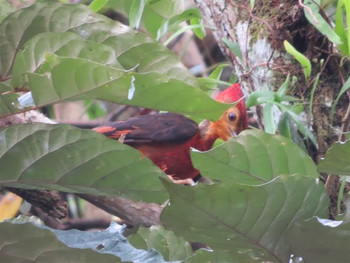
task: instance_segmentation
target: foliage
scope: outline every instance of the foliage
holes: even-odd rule
[[[1,143],[0,150],[2,157],[0,161],[1,170],[0,177],[2,181],[1,185],[9,187],[17,187],[29,189],[54,189],[67,192],[126,196],[133,199],[161,203],[165,201],[167,196],[158,177],[163,174],[158,167],[154,166],[150,160],[142,157],[141,153],[122,143],[116,143],[102,135],[89,130],[83,130],[67,125],[52,125],[36,123],[11,126],[1,131],[0,139]],[[17,166],[13,165],[12,159],[16,159]],[[131,186],[130,181],[134,182]]]
[[[251,94],[245,104],[249,107],[265,103],[265,106],[263,110],[264,124],[265,132],[273,134],[276,132],[276,126],[274,122],[273,113],[274,107],[277,107],[284,115],[280,120],[278,125],[280,134],[286,137],[291,139],[298,144],[301,148],[305,148],[303,143],[300,137],[296,132],[293,123],[295,123],[299,130],[306,138],[310,139],[313,144],[317,147],[317,142],[315,136],[308,128],[298,115],[300,112],[300,107],[301,105],[297,103],[289,105],[289,103],[297,102],[297,99],[293,97],[286,94],[288,87],[293,85],[294,79],[291,84],[289,76],[276,92],[272,91],[256,91]]]
[[[336,7],[335,16],[331,19],[327,17],[328,21],[320,14],[322,6],[317,4],[313,1],[308,0],[304,2],[304,11],[305,15],[308,20],[317,30],[328,38],[331,42],[337,46],[338,50],[343,57],[342,59],[349,59],[350,55],[350,2],[345,0],[340,0],[336,1]],[[333,119],[334,110],[337,105],[340,98],[350,87],[350,76],[342,87],[336,99],[333,103],[332,108],[330,114],[330,118]],[[306,62],[307,58],[303,58],[303,64],[298,58],[298,60],[302,65],[305,73],[305,65],[311,62]],[[334,28],[330,27],[334,24]]]
[[[320,32],[327,37],[330,41],[338,46],[340,51],[345,55],[348,56],[350,55],[350,49],[349,51],[350,43],[350,29],[348,28],[350,24],[350,5],[349,1],[339,0],[337,4],[334,29],[332,29],[328,22],[320,14],[320,6],[313,1],[308,0],[304,2],[304,12],[306,17],[311,24]],[[343,18],[345,15],[345,24]]]
[[[349,256],[343,246],[349,238],[346,221],[330,228],[321,218],[327,218],[329,202],[324,186],[319,180],[319,172],[350,174],[346,159],[350,147],[349,143],[335,145],[318,166],[289,139],[295,139],[291,119],[303,134],[315,143],[311,133],[299,120],[295,107],[284,104],[296,100],[285,94],[289,84],[289,77],[277,92],[253,93],[247,101],[248,106],[266,103],[265,115],[271,117],[274,105],[285,114],[279,126],[287,138],[254,130],[247,131],[208,152],[192,152],[193,164],[214,183],[210,185],[200,184],[194,187],[171,184],[161,171],[135,149],[90,131],[85,131],[66,125],[26,124],[7,127],[0,132],[0,186],[30,189],[49,189],[74,193],[102,195],[120,195],[130,199],[162,203],[169,197],[169,202],[161,216],[164,227],[141,229],[129,239],[134,246],[149,250],[153,248],[162,254],[162,260],[157,252],[135,251],[136,255],[151,255],[152,262],[181,260],[185,262],[202,262],[209,259],[218,262],[287,262],[292,254],[308,260],[329,261],[329,257],[320,258],[314,236],[341,237],[340,241],[327,244],[328,249],[337,251],[340,260]],[[199,21],[198,11],[179,10],[175,0],[151,1],[110,1],[109,5],[123,9],[130,17],[132,27],[144,26],[152,37],[95,13],[101,6],[97,6],[69,5],[58,3],[37,3],[28,8],[13,12],[0,4],[0,81],[0,115],[5,116],[64,101],[87,99],[99,99],[124,104],[182,113],[197,118],[215,119],[230,106],[219,103],[209,98],[198,82],[169,50],[155,40],[172,30],[176,31],[180,23],[187,20]],[[118,242],[125,245],[126,240],[105,230],[98,236],[74,231],[62,232],[27,223],[2,222],[0,226],[0,260],[14,263],[19,256],[29,262],[51,260],[85,260],[111,262],[125,261],[146,262],[146,260],[128,256],[134,254],[124,247],[115,247],[111,249],[129,251],[124,254],[105,254],[106,250]],[[200,249],[193,255],[189,248],[189,241],[207,244],[213,251]],[[217,81],[222,66],[210,76]],[[273,125],[266,123],[267,132],[274,133]],[[309,231],[305,239],[305,229]],[[307,246],[298,245],[307,242]]]
[[[299,52],[286,40],[284,42],[285,50],[290,54],[299,62],[303,69],[304,74],[306,81],[308,80],[311,74],[311,72],[312,68],[311,63],[308,58],[303,55],[303,54]]]
[[[106,231],[91,232],[74,230],[65,231],[52,229],[45,226],[41,225],[32,218],[21,217],[21,218],[1,223],[0,228],[1,233],[0,242],[1,246],[0,255],[1,262],[18,262],[19,258],[28,262],[79,262],[83,263],[88,262],[94,263],[99,261],[106,262],[123,262],[127,261],[151,263],[152,262],[164,262],[161,255],[154,250],[140,250],[136,249],[130,245],[122,234],[123,227],[113,223]]]
[[[39,3],[28,8],[20,10],[7,17],[0,26],[0,40],[3,44],[0,54],[2,59],[0,63],[0,79],[8,79],[12,73],[11,86],[5,86],[4,90],[19,88],[31,90],[36,107],[64,101],[82,99],[100,99],[130,105],[173,111],[203,118],[216,119],[228,106],[215,102],[199,89],[196,79],[179,63],[176,57],[161,44],[117,22],[112,21],[101,15],[93,14],[88,7],[81,5],[72,6],[55,3]],[[17,93],[6,93],[1,95],[0,115],[6,115],[23,111],[23,106],[17,104]],[[63,17],[65,13],[75,14],[64,23],[58,24],[54,22],[57,17]],[[10,24],[16,34],[10,38],[5,32]],[[128,96],[132,82],[136,88],[135,92]],[[95,50],[103,51],[103,56],[96,55]],[[26,63],[22,63],[27,56],[31,57]],[[22,19],[22,23],[18,24],[18,17]],[[182,101],[181,107],[176,101]],[[195,102],[190,98],[197,97]],[[22,28],[23,23],[29,24]],[[36,45],[36,40],[42,44]],[[94,52],[90,51],[94,46]],[[90,75],[91,79],[85,77]],[[158,96],[154,97],[155,92]]]

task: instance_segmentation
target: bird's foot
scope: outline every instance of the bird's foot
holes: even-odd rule
[[[173,176],[168,175],[168,177],[173,183],[178,184],[193,186],[196,184],[191,178],[183,179],[178,179],[171,177]]]

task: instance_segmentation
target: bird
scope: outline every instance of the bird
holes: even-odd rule
[[[220,102],[225,103],[238,102],[224,112],[216,122],[204,120],[198,125],[192,120],[180,114],[174,113],[162,113],[143,115],[130,118],[126,120],[116,122],[96,127],[93,130],[110,138],[126,144],[140,151],[144,156],[148,158],[164,172],[174,182],[180,184],[193,184],[190,182],[196,182],[201,176],[199,170],[193,167],[190,154],[192,148],[202,151],[206,151],[212,148],[216,139],[220,138],[225,141],[236,136],[242,131],[248,128],[248,123],[247,110],[243,99],[244,97],[239,83],[235,83],[225,90],[218,93],[215,99]]]

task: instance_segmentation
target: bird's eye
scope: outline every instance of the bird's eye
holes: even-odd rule
[[[228,114],[228,118],[230,122],[231,121],[232,122],[236,120],[237,118],[236,114],[233,112],[232,112]]]

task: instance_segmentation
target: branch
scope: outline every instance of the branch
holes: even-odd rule
[[[160,218],[160,214],[162,211],[163,207],[155,203],[151,203],[135,202],[131,200],[116,196],[97,196],[85,194],[78,194],[78,196],[84,199],[107,212],[117,216],[123,219],[127,224],[135,226],[140,226],[149,227],[153,225],[162,225]]]
[[[56,192],[47,190],[43,191],[23,189],[13,188],[6,188],[7,190],[12,192],[21,197],[25,200],[34,205],[40,208],[51,217],[61,219],[67,216],[68,211],[68,207],[66,202],[61,200],[60,196]]]

